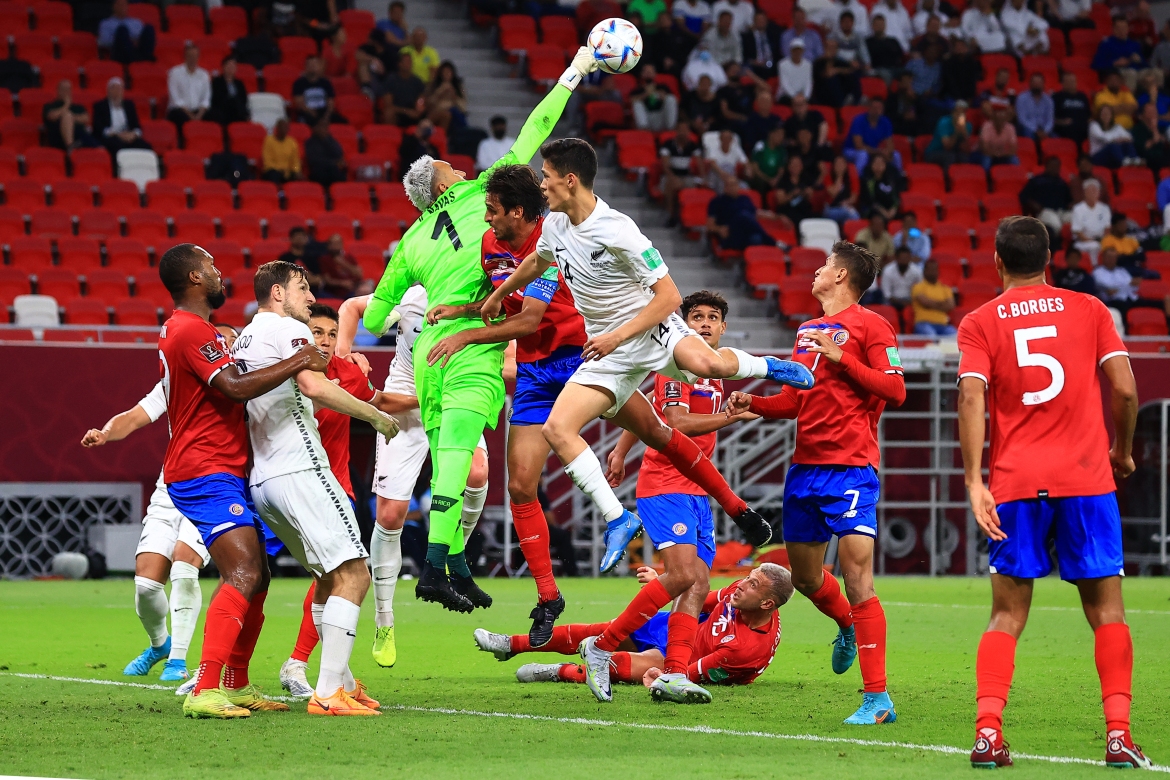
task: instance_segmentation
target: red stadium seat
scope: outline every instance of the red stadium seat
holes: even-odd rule
[[[169,247],[167,224],[163,214],[149,209],[144,209],[128,214],[126,218],[127,237],[140,241],[147,247],[156,247],[160,253]]]
[[[999,276],[993,261],[989,262],[985,260],[981,262],[969,262],[968,267],[968,281],[977,281],[989,284],[998,289],[1002,287],[1002,281]]]
[[[287,99],[291,99],[292,85],[301,74],[303,67],[296,67],[285,65],[269,65],[263,68],[264,83],[265,91],[278,94]]]
[[[36,147],[39,142],[39,124],[40,112],[38,109],[36,122],[23,118],[11,118],[0,121],[0,142],[6,147],[17,153],[21,153],[31,147]],[[23,93],[30,90],[22,90]]]
[[[201,210],[210,214],[216,213],[220,214],[229,212],[234,209],[233,196],[230,184],[222,180],[206,180],[197,183],[191,188],[194,198],[193,208]]]
[[[357,130],[353,126],[340,124],[331,126],[331,133],[341,147],[347,159],[355,156],[359,154],[359,138]]]
[[[335,183],[330,190],[333,211],[353,215],[361,215],[371,211],[370,188],[368,184],[355,182]]]
[[[401,239],[401,230],[397,219],[379,213],[363,216],[361,230],[362,240],[386,247],[392,242]]]
[[[1170,293],[1170,284],[1163,280],[1143,279],[1138,283],[1138,295],[1140,299],[1151,301],[1157,301],[1160,305]]]
[[[379,244],[363,241],[348,242],[346,248],[362,268],[364,278],[377,281],[381,279],[386,267],[387,260],[385,256],[385,248]]]
[[[122,180],[112,179],[100,183],[98,188],[101,207],[122,214],[140,208],[140,195],[136,185],[132,182]]]
[[[70,62],[76,66],[83,67],[92,62],[97,62],[99,54],[95,34],[76,30],[58,34],[58,42],[62,61]],[[108,79],[103,80],[92,75],[86,70],[87,83],[91,86],[99,85],[103,87]],[[120,63],[110,63],[118,68],[118,75],[122,75],[122,67]]]
[[[978,201],[974,196],[966,194],[957,188],[955,193],[946,195],[942,200],[945,221],[952,225],[963,225],[972,226],[981,221],[981,214]]]
[[[37,294],[53,296],[61,306],[68,302],[81,296],[80,280],[77,273],[68,269],[47,267],[37,270]]]
[[[49,208],[35,209],[31,215],[31,226],[30,231],[32,235],[53,238],[73,235],[73,221],[71,215],[66,211]]]
[[[372,101],[364,95],[344,95],[337,97],[335,103],[337,111],[349,122],[351,126],[359,130],[374,123],[374,110]]]
[[[779,291],[779,309],[788,319],[790,323],[802,321],[820,315],[822,309],[816,298],[812,296],[807,284],[803,284]]]
[[[626,127],[626,120],[624,110],[620,103],[605,101],[595,101],[585,104],[586,128],[591,135],[601,139],[607,138],[616,134],[616,130]]]
[[[120,226],[117,214],[112,211],[104,209],[89,209],[79,213],[78,236],[103,239],[120,236]]]
[[[237,65],[237,78],[243,83],[248,94],[259,92],[258,72],[253,65],[246,63],[241,63]]]
[[[388,199],[381,201],[378,213],[400,222],[404,229],[412,224],[419,217],[419,212],[409,200]]]
[[[52,247],[48,239],[38,237],[16,236],[8,240],[11,265],[22,269],[22,270],[35,272],[39,269],[51,266],[52,262]]]
[[[902,193],[901,200],[902,210],[914,212],[920,228],[929,230],[936,224],[937,212],[935,205],[936,199],[935,195],[929,195],[914,191]],[[861,226],[865,227],[867,223]]]
[[[1083,29],[1074,29],[1069,31],[1069,39],[1071,46],[1070,54],[1090,57],[1094,56],[1101,39],[1101,35],[1097,30]]]
[[[182,243],[186,242],[199,244],[213,239],[217,236],[213,217],[209,214],[198,211],[186,211],[174,215],[172,219],[175,243]]]
[[[509,55],[510,61],[515,61],[519,54],[528,50],[537,44],[535,20],[530,16],[515,14],[505,14],[496,19],[499,32],[499,48]]]
[[[229,286],[232,298],[240,298],[246,300],[255,300],[254,285],[255,269],[245,269],[228,278]]]
[[[11,37],[15,47],[9,51],[14,51],[16,57],[27,62],[36,63],[53,59],[55,55],[52,34],[38,32],[18,32]]]
[[[1029,82],[1033,74],[1038,73],[1044,77],[1046,91],[1054,91],[1060,88],[1060,78],[1056,60],[1049,56],[1023,56],[1021,62],[1021,67],[1024,83]]]
[[[274,183],[267,181],[246,181],[238,183],[239,210],[261,217],[265,217],[272,213],[279,211],[279,191]]]
[[[863,96],[871,98],[875,97],[885,100],[888,92],[887,86],[884,80],[878,77],[862,77],[860,83]]]
[[[210,121],[192,120],[184,124],[182,133],[184,149],[190,153],[197,154],[204,158],[224,150],[223,141],[223,129],[221,125]]]
[[[1058,61],[1067,55],[1067,46],[1063,31],[1054,27],[1050,27],[1047,32],[1047,36],[1050,44],[1049,51],[1049,56]]]
[[[376,20],[372,12],[364,10],[347,9],[339,12],[338,17],[341,24],[346,30],[348,38],[355,42],[360,42],[365,40],[376,25]]]
[[[388,159],[398,157],[403,135],[401,128],[389,125],[368,125],[362,131],[364,142],[364,152],[381,155]]]
[[[963,306],[968,309],[976,308],[994,299],[998,294],[996,286],[982,281],[968,280],[958,284],[958,290]]]
[[[153,301],[137,297],[120,301],[116,304],[114,314],[114,323],[118,325],[159,326],[158,310],[160,307]]]
[[[220,222],[224,239],[236,242],[242,245],[250,245],[262,238],[260,216],[253,212],[229,212],[221,215]]]
[[[978,198],[987,192],[987,182],[986,173],[982,166],[968,163],[957,163],[950,166],[948,173],[951,183],[951,191],[970,195]]]
[[[172,34],[195,40],[205,35],[206,29],[202,6],[180,5],[171,5],[166,8],[167,31]]]
[[[541,43],[559,47],[567,55],[574,55],[580,44],[580,37],[573,20],[566,17],[553,15],[547,15],[540,18]]]
[[[148,207],[160,213],[171,214],[186,210],[187,206],[187,196],[185,188],[181,185],[167,179],[151,181],[146,184],[145,193]],[[221,182],[226,186],[226,182]]]
[[[939,278],[940,282],[952,287],[956,287],[963,282],[963,267],[959,254],[950,251],[934,250],[931,258],[939,265]],[[912,324],[907,320],[907,329]]]
[[[1027,173],[1022,165],[993,165],[990,172],[993,185],[996,192],[1017,195],[1029,179]],[[1021,143],[1021,148],[1028,143]]]
[[[100,244],[94,239],[73,237],[57,239],[58,265],[75,271],[88,274],[90,270],[100,269],[102,260]]]
[[[954,253],[959,257],[965,257],[971,250],[971,244],[969,236],[968,227],[945,222],[936,224],[932,231],[932,244],[934,249]]]
[[[319,183],[303,181],[288,182],[284,187],[284,193],[287,209],[292,210],[311,213],[322,212],[326,209],[324,188]]]
[[[111,158],[105,149],[99,148],[78,148],[71,153],[70,162],[74,179],[90,184],[95,184],[111,179],[113,174]]]
[[[106,268],[94,270],[86,274],[86,297],[97,299],[111,305],[129,296],[129,286],[127,276],[122,270]]]
[[[175,150],[165,153],[163,157],[166,179],[189,186],[205,180],[205,169],[203,160],[198,154]]]
[[[248,22],[247,15],[243,8],[236,6],[223,6],[209,9],[208,15],[210,20],[212,35],[223,40],[234,41],[248,34]]]
[[[14,179],[4,183],[5,200],[8,207],[17,210],[23,214],[30,214],[34,209],[43,208],[46,204],[45,186],[38,181],[27,179]]]
[[[287,242],[288,235],[293,228],[298,227],[308,230],[308,222],[300,212],[291,210],[272,213],[267,219],[267,237]]]
[[[794,247],[789,252],[789,259],[791,264],[790,275],[795,276],[807,277],[814,273],[825,264],[826,253],[822,250],[814,247]]]
[[[895,333],[900,333],[902,329],[900,318],[897,309],[892,306],[883,304],[872,304],[865,307],[880,315],[888,321],[894,329]]]
[[[38,63],[37,68],[40,74],[41,82],[44,88],[54,91],[59,83],[66,80],[70,80],[75,96],[81,85],[79,66],[71,61],[48,60]]]
[[[20,212],[6,206],[0,208],[0,234],[10,236],[24,235],[24,220]]]
[[[1126,327],[1127,335],[1136,336],[1164,336],[1170,334],[1167,327],[1166,315],[1162,311],[1152,308],[1139,308],[1130,308],[1126,315]]]
[[[178,147],[178,135],[174,124],[168,120],[156,120],[142,119],[141,124],[143,137],[157,154],[162,155]]]
[[[201,244],[213,257],[217,268],[223,276],[230,276],[245,269],[245,257],[240,244],[233,240],[214,239]]]
[[[146,3],[133,3],[128,6],[128,15],[154,27],[156,31],[163,31],[160,9],[158,5]]]
[[[1123,167],[1116,171],[1117,177],[1122,193],[1127,195],[1136,194],[1145,194],[1147,186],[1151,191],[1158,185],[1150,168],[1143,167]],[[1137,185],[1138,191],[1131,193],[1129,189],[1130,185]]]
[[[1010,216],[1019,215],[1021,211],[1017,192],[997,192],[984,196],[983,203],[987,213],[987,221],[997,223],[1000,219]]]
[[[134,294],[135,298],[146,301],[157,308],[173,307],[173,298],[156,274],[145,273],[140,277],[136,277],[134,286],[135,290]]]
[[[31,294],[31,283],[28,272],[21,269],[0,265],[0,306],[6,307],[11,305],[14,298],[19,295]]]
[[[529,47],[527,60],[528,70],[528,76],[532,81],[545,87],[546,89],[556,82],[565,66],[565,53],[559,46],[548,44],[537,44]]]
[[[6,119],[14,117],[14,103],[12,93],[6,90],[0,90],[0,119]]]
[[[354,233],[353,216],[347,214],[326,212],[318,215],[314,220],[314,232],[318,240],[323,242],[328,240],[331,235],[338,234],[347,241],[355,239]]]
[[[188,39],[183,36],[166,33],[157,33],[156,38],[155,58],[156,62],[168,70],[173,67],[183,62],[185,46]],[[202,67],[202,56],[200,64]]]
[[[0,2],[0,25],[4,25],[2,29],[13,33],[27,31],[30,26],[28,2]]]
[[[133,274],[145,271],[149,265],[149,258],[145,244],[141,241],[133,238],[112,238],[106,241],[107,259],[107,269],[118,270]]]
[[[54,207],[66,210],[73,214],[93,207],[94,203],[93,187],[87,182],[74,179],[61,179],[51,185],[52,202]],[[105,152],[101,149],[101,154],[106,157],[107,163],[109,159]]]
[[[318,52],[318,45],[314,39],[306,36],[285,36],[279,38],[277,42],[282,55],[281,64],[287,66],[303,70],[305,61],[310,56],[315,56]]]
[[[64,323],[72,325],[107,325],[111,322],[106,299],[101,297],[88,297],[75,299],[66,304]]]
[[[228,125],[228,135],[232,152],[242,154],[251,161],[259,161],[261,157],[262,146],[267,132],[262,124],[250,122],[234,122]]]
[[[165,108],[168,94],[167,79],[167,68],[161,64],[152,62],[135,62],[128,65],[128,72],[130,79],[130,86],[135,97],[140,101],[144,99],[151,101]],[[140,115],[147,115],[147,106],[139,101]],[[136,7],[140,7],[144,4],[132,4]]]
[[[287,237],[270,238],[267,240],[253,244],[251,248],[251,266],[256,269],[261,265],[278,259],[288,248],[288,242]]]
[[[1112,208],[1113,213],[1121,212],[1143,228],[1149,228],[1152,222],[1150,208],[1153,204],[1145,198],[1121,195],[1113,199]]]

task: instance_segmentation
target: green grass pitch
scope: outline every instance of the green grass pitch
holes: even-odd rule
[[[132,580],[92,582],[0,582],[0,773],[66,777],[206,777],[224,771],[239,777],[520,778],[676,777],[755,778],[792,774],[797,777],[945,777],[972,773],[966,756],[973,739],[975,652],[988,615],[989,587],[985,579],[884,578],[876,584],[889,620],[889,678],[899,722],[865,729],[840,723],[860,703],[858,670],[836,677],[828,667],[834,626],[798,594],[782,611],[783,640],[771,668],[752,686],[718,690],[710,707],[654,704],[641,686],[616,686],[613,704],[597,704],[584,685],[515,683],[513,671],[521,663],[558,657],[532,654],[502,664],[473,648],[472,629],[526,632],[534,591],[531,580],[484,582],[497,601],[492,610],[459,616],[413,599],[413,582],[400,582],[396,612],[399,661],[391,670],[378,669],[371,660],[372,598],[367,600],[352,667],[387,711],[380,719],[310,719],[298,703],[291,713],[258,713],[246,722],[189,721],[181,717],[180,701],[168,691],[14,676],[28,674],[156,684],[162,663],[146,678],[124,678],[120,671],[146,644],[134,611]],[[1032,618],[1018,651],[1015,682],[1006,715],[1006,736],[1016,753],[1099,761],[1104,757],[1103,727],[1091,633],[1080,612],[1074,588],[1051,579],[1038,583]],[[1170,761],[1170,589],[1164,579],[1132,579],[1124,584],[1135,647],[1133,735],[1155,762]],[[267,601],[267,620],[252,666],[253,680],[278,695],[277,671],[294,643],[306,580],[276,580]],[[566,620],[594,622],[616,616],[637,588],[633,578],[565,581]],[[1111,771],[1100,767],[1018,758],[1011,777],[1089,777]],[[790,737],[897,742],[889,746]],[[202,621],[188,660],[197,664]],[[203,580],[205,600],[215,583]],[[315,680],[317,653],[309,666]]]

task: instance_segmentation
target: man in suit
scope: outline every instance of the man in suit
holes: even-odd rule
[[[94,103],[92,115],[94,136],[114,155],[121,149],[130,148],[151,149],[150,144],[142,138],[142,132],[134,101],[124,99],[124,83],[120,77],[112,77],[107,83],[107,98]]]
[[[250,117],[248,108],[247,91],[244,84],[236,78],[237,62],[234,56],[229,53],[222,61],[220,74],[211,80],[211,107],[208,113],[208,119],[225,125],[234,122],[248,122]]]
[[[758,11],[754,14],[752,27],[741,34],[743,65],[751,68],[761,79],[767,80],[777,74],[777,64],[781,58],[780,53],[780,29],[775,23],[771,22],[763,11]]]

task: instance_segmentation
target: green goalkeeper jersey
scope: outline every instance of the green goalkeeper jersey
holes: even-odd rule
[[[375,333],[382,332],[386,317],[412,284],[420,283],[426,291],[429,308],[438,305],[463,305],[486,298],[493,288],[481,264],[481,239],[489,227],[485,220],[485,186],[490,169],[476,178],[459,182],[449,187],[415,222],[402,237],[374,293],[363,320],[367,328]],[[572,91],[558,84],[530,114],[511,150],[492,167],[508,164],[527,164],[548,137],[560,116]],[[435,326],[424,325],[415,348],[417,354],[426,355],[431,345],[447,335],[466,329],[484,326],[477,317],[441,321]],[[490,345],[502,350],[505,344]]]

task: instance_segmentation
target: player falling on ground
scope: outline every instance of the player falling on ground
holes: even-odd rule
[[[640,519],[623,507],[606,480],[601,464],[579,432],[595,417],[609,418],[661,453],[681,472],[719,502],[755,546],[768,542],[772,533],[767,523],[736,495],[697,445],[686,436],[662,423],[637,387],[653,370],[686,382],[696,377],[767,377],[803,387],[812,386],[812,376],[804,366],[775,358],[759,358],[737,349],[714,350],[673,312],[682,300],[660,255],[629,217],[615,211],[591,192],[597,169],[596,151],[581,139],[563,139],[543,145],[543,190],[551,207],[536,248],[482,306],[481,315],[486,323],[498,316],[503,299],[542,276],[555,263],[570,289],[590,337],[582,352],[583,361],[559,395],[542,431],[576,485],[590,496],[607,522],[605,555],[601,571],[612,569],[641,528]],[[590,642],[590,688],[601,700],[609,700],[604,653],[617,649],[607,639],[595,653]],[[670,600],[664,590],[655,589],[660,603],[647,610],[651,614]]]
[[[543,276],[504,300],[506,320],[490,327],[461,330],[440,340],[427,354],[427,365],[444,364],[468,345],[516,342],[516,383],[510,416],[507,444],[510,507],[519,545],[537,586],[538,601],[530,616],[533,622],[528,636],[534,648],[549,642],[555,622],[566,606],[553,574],[547,522],[537,496],[541,477],[551,449],[541,430],[562,387],[580,364],[582,347],[587,340],[582,319],[556,269],[551,267]],[[534,172],[528,165],[515,164],[496,167],[487,179],[485,220],[491,227],[482,238],[482,267],[493,286],[501,284],[535,248],[547,203]],[[462,317],[479,317],[480,300],[461,306],[434,306],[427,314],[428,323]]]
[[[636,494],[638,513],[665,566],[665,574],[647,586],[622,614],[607,627],[602,646],[619,645],[645,622],[646,598],[659,603],[663,588],[675,605],[669,617],[664,672],[649,686],[652,697],[683,703],[709,703],[712,697],[687,674],[702,608],[708,596],[710,568],[715,557],[714,524],[707,495],[696,484],[682,476],[662,454],[648,448],[638,473]],[[709,459],[714,455],[717,431],[741,419],[756,419],[751,413],[730,418],[722,412],[724,389],[721,379],[699,379],[692,385],[655,374],[654,407],[668,425],[692,437]],[[680,307],[684,321],[716,350],[726,329],[727,302],[721,295],[704,290],[686,297]],[[623,482],[627,455],[637,438],[625,431],[607,460],[607,478],[614,488]]]
[[[743,685],[751,683],[770,666],[781,639],[779,608],[789,601],[794,590],[789,571],[778,565],[764,562],[744,578],[706,596],[702,604],[702,621],[685,668],[692,683]],[[618,682],[641,683],[651,688],[663,672],[661,668],[667,655],[668,615],[662,611],[625,639],[610,660],[611,674]],[[581,641],[605,631],[612,623],[574,624],[555,627],[551,641],[541,648],[532,647],[525,635],[508,636],[477,629],[474,636],[477,646],[502,661],[525,652],[553,652],[574,656]],[[585,669],[579,664],[560,663],[550,664],[533,663],[518,667],[516,674],[518,682],[585,682]],[[639,567],[638,579],[649,587],[658,575],[651,567]]]
[[[392,667],[396,661],[393,602],[402,563],[401,538],[413,493],[428,454],[428,443],[419,410],[414,379],[413,346],[422,329],[427,303],[427,292],[417,284],[407,291],[389,319],[399,325],[395,351],[384,386],[384,394],[414,399],[412,408],[398,415],[400,433],[390,441],[378,440],[372,490],[376,497],[376,521],[372,536],[370,562],[373,572],[375,600],[375,639],[372,650],[374,661],[383,667]],[[464,542],[470,537],[482,513],[488,490],[488,458],[486,442],[481,434],[472,459],[459,516]],[[358,324],[368,305],[370,295],[346,300],[341,307],[336,352],[343,357],[349,355]],[[477,599],[472,606],[486,607],[491,605],[491,597],[481,591],[468,590]]]
[[[1076,584],[1095,639],[1095,659],[1100,680],[1106,727],[1106,765],[1120,768],[1152,766],[1130,735],[1133,646],[1124,611],[1121,582],[1124,571],[1121,524],[1114,483],[1135,471],[1131,450],[1138,405],[1136,388],[1127,353],[1106,307],[1093,296],[1047,286],[1044,273],[1050,259],[1047,228],[1028,216],[1002,219],[996,234],[995,259],[1005,292],[966,316],[959,327],[959,426],[966,481],[973,515],[988,539],[992,592],[992,618],[979,644],[976,666],[978,708],[972,766],[993,768],[1012,764],[1003,733],[1002,713],[1011,687],[1017,641],[1027,622],[1035,578],[1051,573],[1050,542],[1054,537],[1060,578]],[[1115,438],[1112,448],[1102,418],[1098,368],[1109,381]],[[985,435],[985,412],[990,412],[990,489],[984,484],[981,469]]]
[[[367,377],[369,363],[360,353],[351,353],[343,358],[335,355],[338,337],[339,313],[328,305],[315,303],[310,306],[309,329],[317,346],[330,358],[325,377],[356,398],[394,416],[417,408],[417,399],[412,395],[399,395],[376,391]],[[315,579],[305,596],[302,612],[302,620],[293,652],[279,670],[282,687],[297,698],[309,698],[315,690],[307,681],[307,660],[320,639],[317,626],[321,621],[327,594],[318,597]],[[327,407],[315,405],[314,417],[331,470],[356,512],[354,493],[349,472],[350,456],[350,417]],[[385,440],[379,437],[379,444]]]
[[[767,418],[795,418],[797,422],[796,450],[784,486],[784,533],[795,587],[840,626],[832,656],[833,671],[843,675],[859,652],[864,691],[862,706],[844,722],[858,726],[893,722],[897,716],[886,688],[886,617],[874,590],[872,557],[876,532],[876,506],[879,497],[877,423],[885,404],[901,405],[906,393],[895,333],[885,318],[857,304],[862,294],[871,286],[881,265],[865,248],[839,241],[813,279],[812,292],[823,307],[824,315],[799,325],[792,358],[806,364],[817,378],[814,389],[799,394],[788,388],[776,396],[764,397],[735,392],[728,398],[728,414],[755,413]],[[838,537],[838,554],[847,597],[842,596],[837,579],[822,570],[828,542],[833,534]]]
[[[318,579],[313,601],[324,604],[317,627],[322,644],[319,679],[306,711],[316,715],[379,715],[378,702],[368,697],[360,683],[348,668],[360,615],[360,606],[371,581],[353,507],[332,470],[313,416],[313,404],[368,422],[383,436],[393,437],[398,429],[395,420],[328,379],[323,372],[304,370],[247,404],[247,422],[254,460],[249,479],[250,492],[261,517],[299,563]],[[253,282],[259,310],[237,341],[231,355],[244,371],[262,370],[280,362],[314,339],[307,325],[313,298],[302,270],[291,262],[275,261],[259,266]]]
[[[470,345],[443,366],[428,366],[425,358],[434,344],[449,334],[481,325],[472,319],[458,319],[423,327],[416,343],[415,373],[422,423],[430,446],[434,471],[427,561],[416,586],[416,596],[456,611],[471,612],[474,602],[487,599],[472,579],[464,554],[464,539],[459,520],[474,450],[486,426],[495,427],[504,401],[502,344]],[[424,156],[414,163],[403,179],[408,196],[423,213],[401,239],[363,317],[366,328],[377,335],[385,332],[389,315],[413,284],[422,283],[431,305],[462,305],[483,299],[492,288],[481,267],[480,241],[488,226],[483,217],[484,184],[491,169],[472,181],[447,163]],[[582,46],[557,84],[529,116],[513,146],[496,165],[527,163],[551,132],[574,88],[598,66],[591,51]]]
[[[310,343],[283,361],[247,374],[240,372],[228,352],[225,338],[209,322],[210,313],[226,301],[221,277],[210,254],[193,244],[180,244],[166,251],[159,262],[159,277],[174,299],[175,310],[161,329],[159,343],[160,368],[171,432],[163,467],[164,480],[174,507],[196,527],[223,579],[208,605],[200,663],[191,692],[184,699],[183,712],[190,717],[236,718],[249,716],[252,709],[288,710],[287,705],[266,700],[248,679],[248,667],[263,621],[263,607],[269,580],[262,529],[247,490],[245,467],[250,454],[243,402],[264,394],[304,370],[317,371],[326,369],[326,357]]]

